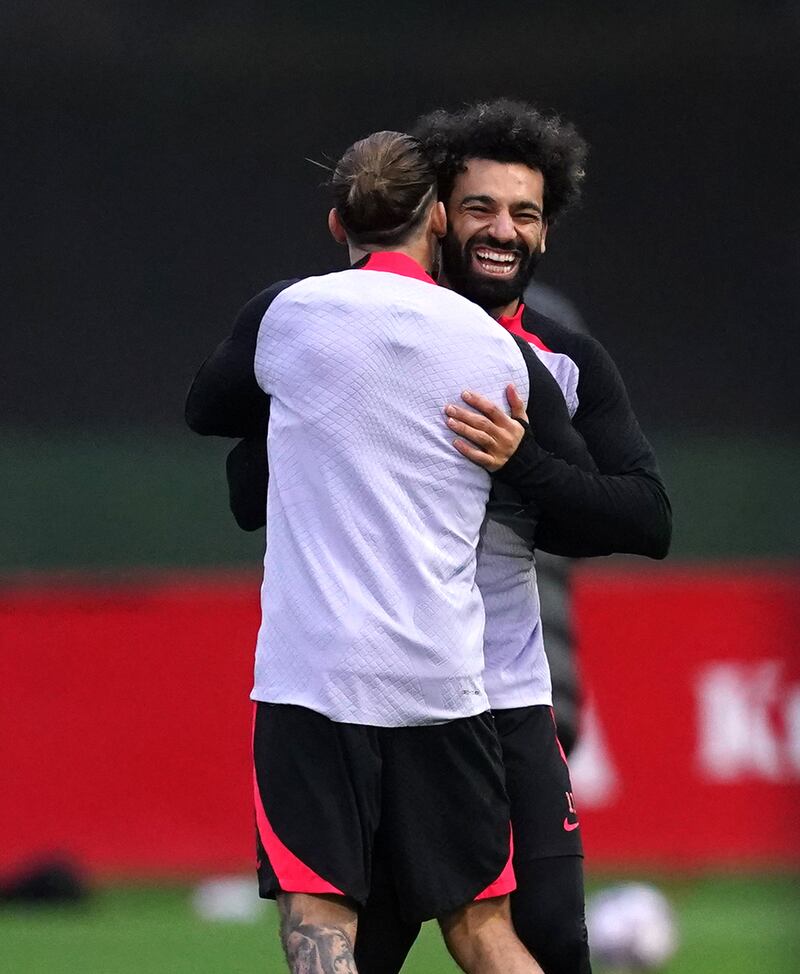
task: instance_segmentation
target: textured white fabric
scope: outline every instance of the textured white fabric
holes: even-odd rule
[[[504,386],[513,381],[524,398],[528,395],[527,368],[514,340],[479,308],[454,293],[416,279],[382,271],[350,270],[296,283],[277,296],[261,323],[255,362],[256,379],[271,398],[268,450],[270,472],[262,621],[257,646],[253,699],[302,705],[340,721],[387,726],[431,723],[477,714],[489,707],[482,681],[484,611],[475,581],[476,547],[490,486],[489,474],[456,452],[442,410],[447,402],[459,402],[462,389],[475,388],[505,406]]]
[[[502,709],[552,703],[552,689],[549,667],[544,648],[533,551],[533,522],[517,514],[518,504],[491,503],[482,531],[478,551],[476,578],[484,601],[486,617],[484,643],[485,663],[484,682],[491,709]]]
[[[578,387],[580,372],[578,364],[566,354],[561,352],[554,352],[548,349],[542,349],[531,342],[531,348],[548,369],[560,387],[565,399],[570,417],[573,418],[579,406]]]
[[[477,581],[483,598],[486,616],[484,643],[485,663],[484,682],[491,708],[495,710],[537,705],[552,705],[552,683],[544,642],[533,550],[533,526],[515,504],[499,500],[489,505],[478,549]],[[531,348],[551,373],[564,394],[570,415],[573,416],[578,404],[577,389],[579,370],[576,363],[566,355],[541,349],[532,341]]]

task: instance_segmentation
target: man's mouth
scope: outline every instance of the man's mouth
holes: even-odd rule
[[[480,246],[473,249],[472,254],[474,264],[484,273],[494,276],[511,276],[519,266],[520,257],[517,252],[498,250],[491,248]]]

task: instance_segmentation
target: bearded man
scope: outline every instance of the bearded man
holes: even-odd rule
[[[576,557],[626,552],[663,559],[671,537],[671,510],[652,450],[640,429],[618,370],[598,341],[569,330],[523,305],[521,298],[558,218],[580,197],[587,146],[572,126],[522,103],[500,100],[451,113],[439,110],[419,120],[416,132],[435,164],[448,219],[440,280],[485,309],[508,331],[525,341],[560,387],[565,414],[536,410],[535,393],[528,407],[530,426],[501,470],[498,457],[515,423],[477,390],[446,407],[446,421],[455,435],[454,448],[494,473],[495,486],[479,544],[477,579],[486,610],[484,682],[502,747],[511,809],[517,889],[511,896],[516,933],[547,974],[586,974],[591,970],[586,936],[580,827],[566,761],[557,737],[535,578],[534,548]],[[287,281],[260,294],[243,309],[232,334],[209,359],[196,380],[187,403],[187,421],[197,432],[248,437],[229,456],[228,471],[233,511],[243,528],[263,525],[267,471],[263,435],[269,408],[254,386],[248,358],[234,353],[255,333],[269,303]],[[360,914],[355,958],[361,974],[397,974],[420,927],[406,921],[389,869],[377,862],[369,901]],[[565,418],[591,455],[587,463],[562,429]],[[514,417],[524,415],[525,404],[509,399]]]

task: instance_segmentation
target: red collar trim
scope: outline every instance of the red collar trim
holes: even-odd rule
[[[520,303],[518,308],[513,316],[503,316],[498,319],[499,323],[509,332],[525,340],[529,343],[542,350],[547,351],[551,351],[542,341],[537,335],[525,329],[522,323],[523,314],[525,309],[524,303]]]
[[[522,335],[522,317],[524,309],[524,304],[520,302],[516,311],[513,316],[502,316],[498,319],[500,324],[509,331],[518,335]]]
[[[403,253],[388,251],[378,251],[370,253],[365,262],[357,265],[361,269],[394,273],[403,276],[410,277],[428,283],[435,284],[435,282],[414,259]]]

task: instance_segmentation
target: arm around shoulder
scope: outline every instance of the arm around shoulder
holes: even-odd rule
[[[237,317],[231,335],[222,341],[202,365],[189,390],[185,405],[185,418],[188,426],[198,434],[230,437],[243,437],[252,435],[264,426],[269,416],[269,399],[259,387],[254,374],[254,361],[260,325],[266,311],[276,296],[293,281],[281,281],[257,295],[246,304]]]
[[[575,452],[570,455],[540,435],[526,434],[515,454],[495,476],[514,487],[526,503],[536,504],[541,519],[536,539],[537,547],[559,554],[584,556],[631,553],[659,559],[667,555],[671,536],[671,506],[652,451],[638,425],[617,368],[600,344],[587,336],[575,335],[576,346],[569,351],[580,367],[579,404],[573,423],[593,461],[590,465]],[[535,397],[531,417],[536,427]]]

